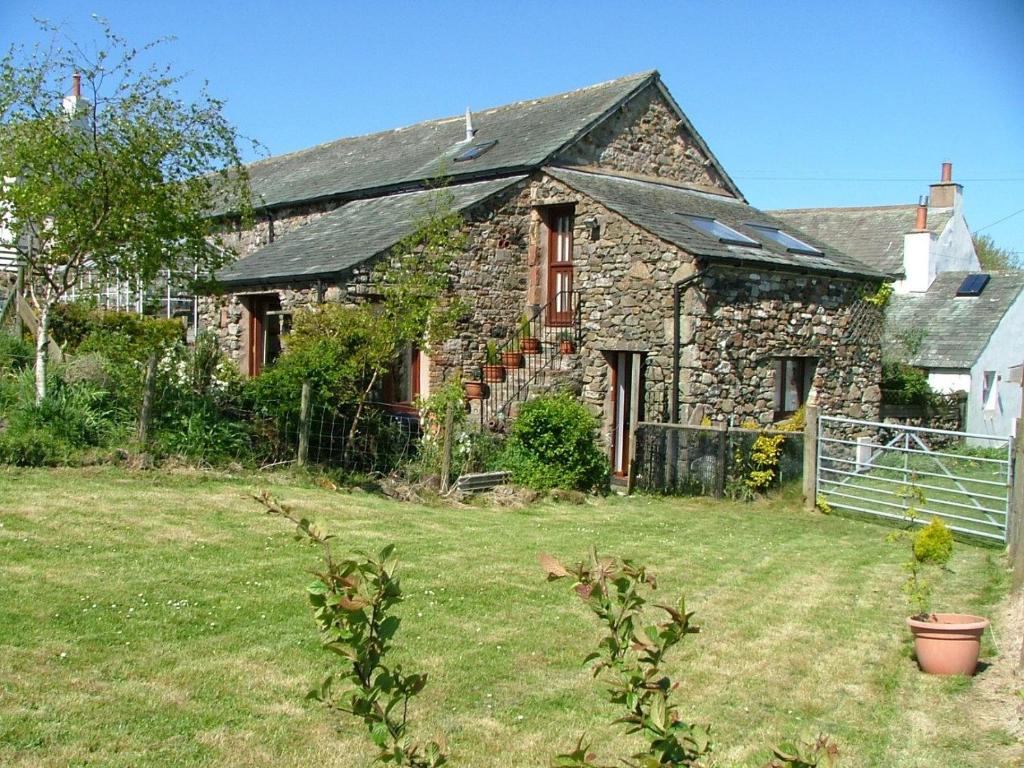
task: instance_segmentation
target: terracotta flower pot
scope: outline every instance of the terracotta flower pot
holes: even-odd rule
[[[986,618],[965,614],[934,613],[925,620],[912,617],[906,620],[914,637],[914,649],[920,668],[926,673],[940,675],[973,675],[978,661],[982,633],[989,623]]]
[[[482,366],[483,370],[483,378],[485,382],[494,383],[499,383],[504,381],[506,376],[505,368],[499,364],[486,364]]]
[[[520,347],[522,352],[528,354],[536,354],[541,352],[541,344],[539,339],[527,337],[520,339]]]
[[[573,354],[575,351],[575,343],[571,340],[561,340],[559,343],[559,352],[564,355]]]
[[[518,351],[506,351],[501,353],[502,365],[507,369],[516,369],[522,366],[523,360],[523,354]]]
[[[466,398],[470,400],[477,399],[483,399],[487,397],[489,393],[489,387],[481,381],[470,380],[464,382],[464,387]]]

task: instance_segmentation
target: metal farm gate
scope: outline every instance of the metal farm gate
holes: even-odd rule
[[[1007,541],[1007,522],[1011,499],[1013,439],[834,417],[819,417],[816,476],[818,497],[832,508],[894,520],[924,524],[934,517],[941,518],[953,531],[999,542]],[[907,512],[914,509],[913,519]]]

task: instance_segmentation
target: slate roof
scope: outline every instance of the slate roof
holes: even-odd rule
[[[428,121],[397,129],[333,141],[315,147],[253,163],[248,167],[256,207],[268,207],[341,196],[364,197],[406,188],[447,173],[454,181],[534,170],[593,127],[648,84],[661,82],[657,71],[652,70],[561,94],[473,112],[472,120],[476,133],[471,143],[465,143],[465,115]],[[497,144],[473,161],[454,163],[453,157],[469,146],[496,140]],[[712,157],[724,180],[729,178]]]
[[[547,173],[597,201],[654,235],[678,246],[690,254],[721,262],[848,276],[883,279],[882,273],[857,261],[828,244],[734,198],[695,191],[671,185],[603,174],[549,167]],[[762,243],[761,248],[725,244],[696,230],[687,224],[681,213],[713,218]],[[821,256],[790,253],[786,249],[746,226],[745,222],[760,223],[778,227],[824,252]]]
[[[909,361],[913,365],[925,368],[970,369],[987,345],[991,336],[1007,311],[1024,291],[1024,271],[990,272],[991,279],[978,297],[956,297],[956,290],[970,272],[948,272],[939,274],[924,294],[892,295],[886,311],[885,344],[898,344],[900,334],[910,329],[922,329],[925,333],[918,350]]]
[[[291,279],[309,280],[337,275],[393,246],[413,231],[429,210],[436,190],[421,190],[350,202],[285,235],[248,256],[217,271],[217,281],[229,286],[281,283]],[[451,197],[452,210],[461,211],[526,178],[519,176],[465,184],[443,190]]]
[[[770,215],[838,249],[859,261],[892,276],[903,276],[903,259],[904,235],[915,228],[917,204],[888,206],[791,209],[767,211]],[[930,208],[928,212],[928,230],[940,234],[952,216],[952,208]]]

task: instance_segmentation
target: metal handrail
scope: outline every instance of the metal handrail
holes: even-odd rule
[[[524,335],[522,329],[518,329],[497,348],[499,358],[506,353],[517,353],[521,356],[517,367],[504,367],[504,387],[492,386],[490,396],[480,402],[480,422],[482,426],[491,418],[507,418],[509,409],[513,403],[527,399],[529,388],[544,371],[551,369],[554,361],[561,357],[560,344],[566,334],[577,350],[581,341],[581,304],[578,291],[559,294],[547,304],[536,306],[527,316],[528,332]],[[567,324],[551,324],[549,320],[555,307],[563,306],[566,299],[570,305],[565,314],[571,318]],[[484,370],[485,364],[480,364],[479,369],[481,381],[485,381]]]

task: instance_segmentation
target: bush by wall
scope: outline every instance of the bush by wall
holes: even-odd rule
[[[597,422],[580,403],[566,393],[556,395],[539,397],[525,403],[511,428],[508,441],[499,461],[502,467],[511,471],[515,482],[540,490],[544,490],[556,487],[586,491],[607,489],[609,478],[609,462],[597,442]]]

